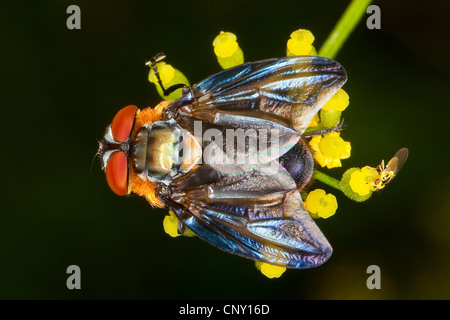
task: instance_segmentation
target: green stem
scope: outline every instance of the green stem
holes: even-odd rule
[[[319,171],[315,171],[315,176],[314,174],[315,179],[332,187],[336,189],[341,190],[340,183],[340,181],[336,179],[331,177],[324,173]]]
[[[352,0],[352,1],[338,22],[335,27],[326,40],[319,51],[318,55],[332,59],[334,58],[350,34],[364,15],[369,5],[373,0]]]

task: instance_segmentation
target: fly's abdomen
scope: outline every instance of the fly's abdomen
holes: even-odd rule
[[[295,182],[299,190],[302,190],[309,182],[311,180],[314,169],[314,160],[308,145],[304,140],[300,139],[298,143],[291,149],[288,152],[281,156],[279,160],[281,165],[287,170]]]

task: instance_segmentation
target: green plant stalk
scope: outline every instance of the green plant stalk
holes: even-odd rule
[[[334,188],[342,191],[340,185],[340,181],[336,179],[331,177],[324,173],[316,170],[314,176],[316,180],[326,184]]]
[[[350,4],[322,46],[318,54],[320,56],[326,57],[332,59],[334,58],[344,43],[363,16],[366,12],[367,8],[373,0],[353,0]]]

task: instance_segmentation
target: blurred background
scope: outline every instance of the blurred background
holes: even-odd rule
[[[290,33],[299,28],[310,29],[316,37],[315,46],[319,49],[350,1],[253,1],[61,1],[11,1],[0,4],[1,62],[1,126],[5,135],[2,140],[0,210],[0,299],[450,299],[450,231],[449,110],[449,1],[374,1],[381,9],[381,30],[368,30],[364,18],[335,59],[347,69],[349,79],[344,88],[350,96],[350,105],[344,113],[346,128],[341,136],[352,143],[352,158],[343,161],[343,168],[328,170],[329,174],[338,178],[349,167],[376,166],[383,159],[388,160],[401,147],[409,147],[409,159],[395,180],[365,203],[356,203],[330,189],[338,197],[339,209],[332,218],[316,221],[335,249],[332,258],[321,267],[309,270],[288,270],[280,279],[268,279],[255,269],[253,262],[223,252],[197,238],[172,238],[163,232],[162,221],[168,210],[151,208],[145,200],[136,196],[118,197],[109,190],[98,159],[91,165],[99,139],[117,111],[125,105],[135,104],[142,108],[156,105],[160,100],[153,85],[148,82],[146,60],[162,50],[167,56],[166,61],[183,72],[193,84],[220,70],[212,49],[212,40],[222,30],[236,33],[246,61],[283,56]],[[71,3],[81,7],[81,30],[68,30],[66,9]],[[368,265],[378,265],[381,270],[381,290],[369,290],[366,286]],[[78,265],[81,269],[81,290],[67,290],[68,265]]]

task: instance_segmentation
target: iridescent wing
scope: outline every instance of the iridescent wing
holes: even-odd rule
[[[289,174],[277,161],[272,163],[254,165],[251,169],[236,175],[222,175],[209,165],[202,165],[194,172],[173,182],[170,186],[170,191],[160,193],[161,201],[172,210],[183,224],[204,240],[227,252],[248,258],[290,268],[310,268],[322,264],[330,257],[332,250],[329,243],[303,206],[302,200],[294,182]]]
[[[223,71],[207,78],[198,84],[192,87],[190,92],[170,105],[165,112],[167,117],[175,118],[179,124],[186,123],[187,127],[191,127],[189,119],[195,119],[229,128],[241,127],[239,128],[252,127],[257,123],[256,119],[273,122],[291,128],[302,134],[317,112],[346,81],[347,77],[345,69],[338,63],[326,58],[314,56],[297,56],[246,63]]]

